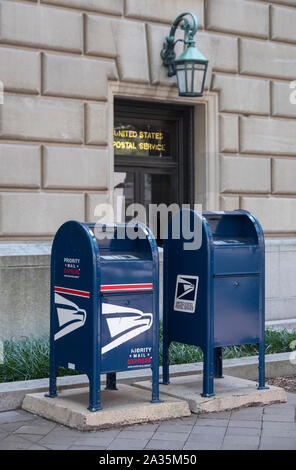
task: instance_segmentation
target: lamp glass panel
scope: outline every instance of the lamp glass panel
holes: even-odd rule
[[[203,90],[204,77],[206,68],[204,64],[195,64],[194,81],[194,88],[193,92],[199,94],[201,94]]]
[[[185,93],[187,92],[186,85],[186,69],[184,64],[179,64],[176,66],[176,70],[178,85],[180,94],[181,93]]]

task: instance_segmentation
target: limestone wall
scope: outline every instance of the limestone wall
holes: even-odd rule
[[[0,78],[4,84],[4,103],[1,107],[0,148],[0,240],[50,238],[65,219],[93,220],[95,204],[111,199],[113,159],[112,136],[109,129],[113,114],[113,103],[108,94],[108,82],[115,81],[136,87],[140,84],[155,87],[155,94],[160,86],[174,87],[161,64],[159,54],[164,37],[168,34],[171,22],[183,11],[191,11],[197,14],[200,24],[197,40],[198,46],[211,63],[206,86],[219,95],[220,209],[247,208],[260,218],[266,235],[291,236],[296,234],[296,182],[296,104],[291,103],[291,81],[296,80],[296,0],[263,1],[241,0],[115,0],[57,0],[21,1],[7,0],[0,2]]]

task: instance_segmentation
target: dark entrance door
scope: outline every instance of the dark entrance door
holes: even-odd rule
[[[193,150],[193,106],[181,106],[123,100],[115,100],[114,131],[114,151],[115,159],[114,192],[115,207],[124,196],[126,205],[119,210],[123,219],[130,220],[124,215],[128,206],[133,203],[138,203],[143,205],[148,213],[149,204],[157,204],[164,203],[168,206],[173,203],[193,205],[194,183]]]

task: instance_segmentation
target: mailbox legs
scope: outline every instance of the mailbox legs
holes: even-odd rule
[[[50,351],[49,366],[50,370],[49,381],[49,392],[44,395],[47,397],[53,398],[57,396],[56,369],[55,357],[54,340],[52,337],[52,333],[50,339]],[[52,314],[51,317],[52,319]],[[52,324],[51,327],[52,329]]]
[[[56,370],[50,366],[50,370],[49,387],[49,392],[45,394],[46,397],[53,398],[57,396],[57,392],[56,377]]]
[[[116,384],[116,373],[107,373],[106,376],[106,385],[105,390],[118,390]]]
[[[163,401],[159,399],[159,361],[158,354],[157,354],[155,359],[151,359],[153,360],[152,377],[152,398],[151,402],[154,403],[159,403]]]
[[[168,385],[170,383],[169,376],[169,342],[168,342],[166,337],[165,336],[165,332],[164,330],[163,347],[163,378],[162,382],[164,385]]]
[[[205,397],[209,397],[214,396],[214,348],[208,347],[203,351],[204,355],[203,380],[203,391],[201,395],[201,396]]]
[[[102,410],[101,403],[100,382],[100,374],[95,372],[94,377],[89,377],[89,389],[90,393],[89,398],[89,405],[88,410],[92,412],[96,412],[97,411]]]
[[[217,378],[223,378],[223,371],[222,352],[222,348],[220,347],[218,347],[214,349],[214,377]]]
[[[259,383],[257,388],[260,390],[266,389],[270,388],[265,385],[265,341],[261,341],[259,344],[259,368],[258,366],[259,372]]]

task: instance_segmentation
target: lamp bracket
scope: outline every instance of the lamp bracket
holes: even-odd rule
[[[176,55],[174,51],[175,44],[180,41],[188,45],[194,45],[195,43],[193,38],[196,33],[198,29],[198,22],[197,18],[192,12],[186,12],[179,15],[171,26],[170,35],[166,37],[161,52],[161,57],[163,61],[164,66],[168,67],[168,76],[172,76],[176,74],[175,61]],[[175,41],[175,35],[176,31],[181,23],[180,29],[184,30],[185,39],[179,39]],[[189,15],[193,21],[191,23],[186,17]]]

